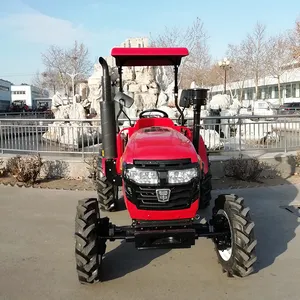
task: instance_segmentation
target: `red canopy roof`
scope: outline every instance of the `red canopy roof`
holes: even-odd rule
[[[111,56],[115,57],[117,66],[155,66],[176,65],[180,65],[182,57],[189,55],[188,48],[154,48],[148,47],[150,48],[113,48],[111,52]]]

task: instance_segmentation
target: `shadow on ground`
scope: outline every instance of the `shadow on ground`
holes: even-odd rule
[[[252,209],[253,211],[253,219],[256,225],[256,234],[258,243],[257,248],[258,261],[257,266],[257,272],[258,272],[272,265],[281,255],[285,253],[288,248],[289,243],[296,237],[296,230],[299,225],[298,217],[296,213],[291,212],[296,204],[294,201],[298,193],[298,189],[293,185],[287,185],[285,186],[277,186],[272,188],[267,197],[263,194],[260,195],[264,201],[260,201],[259,194],[256,202],[256,207]],[[300,203],[298,202],[298,207],[300,207]]]
[[[269,267],[281,256],[287,251],[289,245],[296,236],[296,230],[299,225],[299,214],[300,200],[296,201],[299,191],[296,186],[289,181],[291,177],[295,172],[295,162],[290,156],[286,160],[288,168],[284,173],[278,173],[280,185],[272,186],[265,186],[258,189],[254,188],[235,190],[226,190],[226,192],[238,194],[240,196],[244,197],[246,203],[250,208],[251,217],[255,223],[255,233],[257,240],[257,254],[256,273],[257,273]],[[276,164],[275,168],[284,162],[282,157],[275,157]]]
[[[102,271],[103,269],[102,277],[102,281],[107,281],[122,277],[130,273],[138,270],[150,264],[154,260],[159,257],[169,252],[171,250],[165,249],[143,250],[139,251],[135,249],[133,243],[129,243],[122,241],[120,245],[114,249],[105,254],[103,261]]]

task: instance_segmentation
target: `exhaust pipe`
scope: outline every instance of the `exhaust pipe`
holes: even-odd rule
[[[112,159],[117,157],[117,153],[116,138],[117,127],[115,113],[115,104],[112,98],[111,89],[111,77],[110,77],[108,65],[106,61],[103,57],[99,57],[99,62],[101,65],[103,70],[102,83],[102,89],[103,101],[100,102],[101,125],[102,133],[102,157],[108,159]]]
[[[201,106],[206,104],[207,97],[207,93],[208,89],[201,89],[198,88],[194,89],[189,89],[188,92],[188,97],[193,105],[193,110],[194,114],[193,121],[193,144],[196,150],[198,151],[199,143],[200,121],[201,111]]]

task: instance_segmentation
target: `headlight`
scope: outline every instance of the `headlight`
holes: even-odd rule
[[[191,169],[176,170],[168,171],[168,183],[171,184],[187,183],[191,181],[194,178],[198,176],[198,173],[197,168],[189,168]]]
[[[158,184],[159,181],[157,172],[152,170],[148,170],[133,168],[129,168],[131,169],[126,169],[125,174],[126,177],[136,183],[141,184],[150,184],[148,185],[154,184]]]

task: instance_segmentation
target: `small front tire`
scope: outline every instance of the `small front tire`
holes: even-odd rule
[[[75,223],[75,250],[76,266],[79,282],[84,284],[91,283],[95,283],[100,281],[100,271],[102,263],[102,258],[106,250],[106,241],[102,239],[99,239],[98,235],[100,222],[100,214],[97,199],[92,198],[78,201]]]

